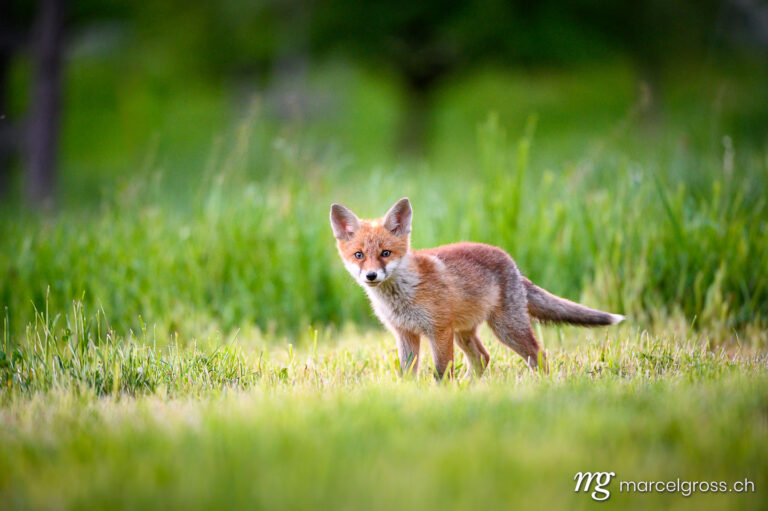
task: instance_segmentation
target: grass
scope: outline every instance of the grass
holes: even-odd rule
[[[527,506],[585,507],[593,503],[586,494],[574,494],[574,474],[583,470],[616,471],[618,480],[751,480],[757,493],[738,495],[695,494],[688,498],[677,495],[620,493],[614,481],[610,503],[635,509],[651,506],[758,509],[766,505],[764,489],[768,481],[768,360],[764,353],[747,347],[715,348],[706,336],[670,322],[667,331],[647,332],[631,326],[596,331],[550,328],[541,331],[550,354],[551,372],[547,376],[528,372],[521,359],[483,333],[494,360],[482,379],[432,382],[429,356],[415,379],[399,381],[393,341],[380,333],[312,332],[300,348],[280,347],[261,337],[157,347],[145,335],[123,337],[93,326],[105,322],[100,312],[89,318],[78,303],[58,329],[43,314],[27,332],[25,341],[1,361],[0,504],[8,508],[266,508],[405,509]],[[456,362],[460,371],[465,362],[459,355]]]
[[[355,150],[335,151],[336,137],[318,138],[325,124],[286,125],[279,131],[265,106],[256,100],[229,132],[212,122],[211,145],[192,163],[186,159],[201,152],[202,127],[194,135],[195,151],[163,143],[149,144],[143,160],[122,177],[82,170],[75,179],[70,168],[92,153],[92,161],[101,161],[105,148],[78,147],[76,158],[65,151],[64,203],[55,215],[42,215],[15,207],[0,210],[0,305],[8,307],[9,329],[18,336],[34,318],[32,306],[61,312],[77,299],[91,309],[102,307],[117,330],[141,330],[141,318],[166,343],[177,331],[185,340],[257,327],[264,332],[294,333],[328,325],[375,325],[366,302],[339,264],[327,220],[329,204],[341,201],[365,218],[381,215],[398,197],[409,196],[415,209],[413,244],[418,248],[469,239],[506,248],[527,276],[553,292],[630,315],[644,324],[681,313],[693,324],[728,332],[768,320],[768,284],[760,261],[768,260],[768,209],[763,192],[768,182],[765,131],[743,123],[760,113],[763,105],[759,73],[687,72],[700,75],[701,86],[685,96],[671,77],[656,121],[635,94],[633,77],[626,66],[614,65],[592,69],[536,75],[480,73],[474,80],[460,79],[437,96],[433,121],[436,156],[420,162],[363,164],[355,159]],[[373,120],[360,119],[355,148],[377,146],[386,140],[378,114]],[[360,94],[355,81],[327,71],[316,78],[324,90],[346,90],[353,99]],[[367,100],[354,105],[360,112],[376,101],[395,111],[385,86],[365,86]],[[179,134],[169,127],[162,143],[184,138],[190,123],[178,117]],[[86,190],[101,189],[91,199],[66,183],[79,178]],[[73,91],[97,85],[75,72]],[[489,105],[504,107],[489,115]]]
[[[185,112],[209,112],[217,135],[210,150],[184,151],[183,145],[206,137],[189,122],[157,146],[128,177],[114,170],[123,157],[105,158],[116,139],[91,153],[74,132],[65,137],[64,191],[79,182],[95,199],[73,192],[52,215],[10,206],[0,211],[0,300],[3,326],[0,347],[0,508],[289,508],[382,509],[547,507],[580,508],[594,504],[587,494],[573,494],[578,471],[615,471],[610,503],[624,507],[763,509],[768,481],[768,280],[763,269],[768,258],[767,161],[761,125],[758,79],[721,87],[715,73],[697,91],[670,87],[662,120],[651,120],[633,98],[631,73],[620,67],[567,75],[516,76],[490,72],[448,88],[435,98],[433,157],[394,164],[369,147],[366,158],[352,160],[346,143],[372,147],[371,134],[389,141],[395,117],[392,88],[380,83],[348,96],[359,107],[382,100],[374,121],[358,125],[339,134],[341,152],[322,142],[323,127],[272,129],[269,117],[258,105],[222,136],[216,96]],[[424,247],[466,239],[503,246],[533,281],[557,294],[630,317],[626,324],[601,331],[536,326],[550,357],[551,373],[537,375],[483,331],[493,361],[483,379],[433,382],[428,354],[416,378],[400,381],[393,340],[377,325],[364,296],[339,263],[327,219],[329,203],[342,202],[366,218],[382,214],[400,196],[410,196],[415,209],[413,246]],[[626,494],[618,491],[618,480],[753,481],[756,493],[719,495]],[[348,93],[355,81],[328,74],[323,82]],[[175,112],[146,96],[148,117]],[[512,100],[530,90],[530,109]],[[65,122],[88,125],[84,110]],[[103,161],[115,175],[98,178]],[[137,123],[132,146],[145,135]],[[501,106],[500,114],[488,113],[488,102]]]
[[[415,210],[413,244],[420,248],[464,239],[494,244],[507,250],[529,278],[553,292],[630,315],[645,323],[680,312],[704,327],[716,325],[724,332],[768,319],[768,286],[760,261],[768,260],[767,205],[761,191],[768,179],[764,155],[754,150],[709,156],[684,150],[674,156],[650,154],[643,162],[634,161],[617,146],[601,156],[554,170],[532,166],[531,159],[538,149],[533,119],[523,137],[513,141],[493,115],[478,130],[477,164],[473,174],[403,167],[354,174],[336,159],[324,160],[295,141],[276,139],[265,175],[255,176],[247,166],[251,120],[245,123],[221,162],[211,163],[193,192],[169,194],[161,174],[153,173],[116,184],[97,209],[65,209],[53,217],[0,213],[0,300],[9,310],[10,330],[17,336],[33,318],[31,304],[42,310],[47,297],[51,311],[63,311],[74,298],[92,308],[103,307],[118,330],[140,330],[139,314],[165,341],[177,331],[187,340],[216,330],[227,332],[256,326],[263,331],[296,332],[313,325],[374,324],[367,304],[339,263],[327,219],[329,203],[341,201],[366,218],[381,215],[398,197],[410,195]]]

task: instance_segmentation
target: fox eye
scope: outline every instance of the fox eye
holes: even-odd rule
[[[382,257],[389,257],[391,254],[392,253],[388,250],[384,250],[381,254]]]
[[[359,251],[354,253],[354,257],[357,259],[363,259],[363,253]]]

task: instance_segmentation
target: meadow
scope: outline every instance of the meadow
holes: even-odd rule
[[[213,122],[205,145],[169,104],[168,133],[141,145],[142,160],[127,171],[94,172],[113,140],[91,150],[66,138],[61,200],[54,212],[34,212],[14,203],[0,211],[0,304],[3,308],[0,359],[0,508],[335,508],[339,509],[560,507],[579,508],[594,504],[587,494],[574,494],[574,475],[580,471],[616,471],[610,503],[624,507],[761,509],[766,506],[768,443],[768,204],[768,154],[759,122],[763,82],[749,73],[688,71],[701,79],[693,92],[671,79],[665,96],[650,108],[625,66],[562,73],[508,75],[488,70],[443,91],[435,99],[430,152],[422,158],[397,162],[375,146],[377,140],[391,140],[393,92],[376,74],[314,76],[320,87],[347,86],[345,98],[371,115],[351,131],[347,117],[299,126],[280,124],[258,100],[224,127]],[[409,196],[414,208],[413,244],[416,248],[469,239],[507,249],[527,276],[545,289],[589,305],[629,316],[622,326],[593,330],[537,325],[536,331],[550,355],[551,373],[537,375],[483,331],[493,362],[482,379],[433,382],[428,351],[416,378],[400,381],[394,345],[339,262],[328,221],[329,203],[342,202],[363,217],[379,216],[401,196]],[[677,480],[754,481],[754,494],[621,494],[617,480]],[[92,70],[76,70],[71,96],[88,93]],[[188,96],[187,114],[221,107],[209,96],[197,101]],[[74,111],[66,122],[85,123]]]
[[[570,328],[539,330],[550,354],[551,373],[542,375],[529,372],[520,359],[484,334],[493,360],[482,379],[434,382],[427,367],[411,380],[399,380],[395,347],[379,332],[336,334],[312,332],[306,348],[282,347],[263,339],[224,342],[214,338],[187,347],[158,348],[145,336],[124,338],[89,325],[79,307],[67,316],[72,333],[60,338],[43,317],[29,332],[34,338],[4,365],[5,389],[0,417],[0,501],[8,508],[182,509],[189,508],[385,509],[546,507],[585,508],[595,504],[586,493],[574,493],[574,475],[581,471],[615,471],[609,504],[634,509],[653,507],[737,509],[760,509],[765,506],[768,382],[765,351],[749,348],[715,348],[705,335],[692,333],[685,324],[667,325],[667,331],[646,331],[629,326],[594,332]],[[617,481],[678,481],[752,481],[755,493],[620,493]],[[457,369],[462,372],[464,361],[457,357]]]

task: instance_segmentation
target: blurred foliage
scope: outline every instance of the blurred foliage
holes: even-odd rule
[[[21,331],[50,291],[51,307],[62,311],[74,298],[103,307],[118,326],[137,328],[139,314],[165,333],[212,328],[229,330],[249,325],[295,331],[308,324],[374,323],[364,297],[349,281],[335,255],[327,224],[327,204],[344,201],[364,216],[380,215],[393,200],[409,194],[417,210],[413,240],[417,248],[469,238],[506,248],[527,274],[552,291],[649,320],[669,312],[728,329],[767,319],[768,293],[758,262],[766,259],[766,207],[761,195],[767,183],[765,147],[768,140],[767,68],[756,53],[738,53],[727,45],[727,34],[714,30],[716,4],[688,2],[602,5],[596,2],[365,4],[331,0],[306,3],[268,2],[77,2],[72,9],[63,127],[59,210],[51,217],[31,214],[9,197],[0,212],[0,305],[8,306],[13,332]],[[415,161],[400,158],[395,145],[411,104],[407,73],[424,65],[440,65],[428,96],[426,157]],[[19,118],[26,108],[30,64],[19,56],[11,72],[11,114]],[[31,17],[31,10],[20,8],[19,21]]]
[[[654,115],[677,114],[681,101],[666,99],[671,86],[735,88],[728,81],[749,79],[748,68],[761,89],[767,83],[764,50],[732,43],[736,27],[729,24],[730,4],[709,0],[700,3],[690,0],[623,3],[582,0],[434,2],[357,2],[344,0],[232,2],[183,2],[176,0],[153,2],[81,0],[70,4],[68,58],[63,135],[63,193],[84,189],[97,194],[100,176],[130,173],[158,155],[174,154],[166,166],[183,175],[210,153],[212,141],[247,111],[256,96],[274,132],[313,131],[312,137],[330,149],[351,155],[367,166],[391,162],[403,138],[414,137],[428,158],[453,145],[457,134],[472,139],[475,126],[490,110],[500,111],[509,129],[518,129],[532,111],[539,112],[544,133],[558,115],[545,115],[571,100],[585,109],[583,121],[597,128],[620,116],[637,95],[637,84],[643,80]],[[23,119],[30,82],[29,64],[22,52],[14,61],[10,76],[10,118]],[[749,98],[741,104],[740,119],[751,124],[745,133],[762,144],[766,134],[766,106]],[[590,82],[591,92],[546,77],[608,67],[605,83]],[[13,18],[22,30],[33,22],[34,2],[13,1]],[[510,73],[542,76],[542,89],[510,90]],[[470,113],[446,110],[445,96],[474,102]],[[476,81],[490,72],[495,76],[484,85]],[[734,105],[723,105],[719,112],[730,116]],[[563,120],[570,122],[574,113],[569,106]],[[735,78],[728,78],[728,66],[736,66]],[[728,99],[741,94],[728,90]],[[706,77],[711,67],[717,76]],[[690,68],[689,80],[681,77]],[[457,150],[446,161],[455,161]]]
[[[493,0],[456,1],[392,2],[387,1],[359,2],[352,0],[328,0],[310,3],[309,22],[311,47],[323,49],[330,47],[365,58],[373,56],[386,65],[393,65],[408,75],[425,75],[474,66],[479,63],[543,65],[560,64],[627,56],[643,61],[676,60],[682,56],[699,55],[708,44],[715,46],[718,41],[712,35],[720,4],[716,1],[655,1],[636,3],[608,2],[596,0],[548,0],[536,2]]]
[[[470,154],[466,162],[440,165],[384,164],[363,171],[340,151],[331,151],[308,131],[282,132],[265,128],[264,112],[256,106],[234,130],[224,131],[205,157],[172,173],[164,171],[174,154],[166,147],[130,176],[111,180],[91,206],[72,204],[54,216],[0,214],[0,272],[0,302],[9,307],[11,327],[17,333],[32,319],[32,303],[42,311],[48,294],[51,311],[66,310],[72,299],[84,299],[87,306],[102,306],[117,327],[138,329],[139,314],[164,337],[177,330],[189,337],[212,328],[227,331],[256,325],[265,330],[298,331],[311,324],[375,323],[364,295],[344,272],[328,226],[327,209],[330,202],[343,202],[365,218],[381,215],[396,198],[409,195],[415,207],[414,246],[418,248],[465,239],[495,244],[509,251],[526,275],[555,293],[632,316],[641,325],[682,313],[692,323],[725,331],[765,321],[768,297],[761,261],[768,259],[768,214],[762,191],[768,181],[764,150],[743,143],[740,137],[723,138],[719,125],[679,126],[664,123],[656,136],[645,131],[642,115],[630,113],[612,124],[609,112],[593,117],[596,132],[581,131],[579,119],[600,103],[588,81],[576,87],[576,77],[561,76],[531,84],[524,79],[509,90],[537,90],[545,116],[532,116],[512,133],[496,115],[486,116],[471,136],[447,138]],[[545,110],[549,89],[571,91],[572,121]],[[577,79],[622,84],[625,75],[604,71]],[[606,105],[622,105],[625,101],[604,96]],[[449,112],[465,103],[457,100],[442,111]]]
[[[309,0],[290,2],[271,0],[248,3],[225,1],[214,2],[167,0],[156,2],[138,2],[130,0],[107,2],[83,0],[73,3],[70,18],[76,26],[104,19],[128,24],[139,40],[161,47],[184,66],[209,73],[254,69],[268,65],[285,55],[297,52],[322,53],[336,50],[357,58],[372,59],[410,75],[476,65],[478,59],[505,63],[550,64],[628,56],[641,61],[659,62],[700,55],[715,49],[730,49],[727,31],[718,27],[727,4],[713,0],[700,1],[686,0],[621,3],[592,0],[549,0],[534,2],[493,0],[408,2],[402,1]],[[29,16],[29,2],[20,2],[22,12]]]

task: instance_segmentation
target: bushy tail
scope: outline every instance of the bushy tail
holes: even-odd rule
[[[566,299],[554,295],[535,285],[529,279],[523,278],[527,293],[528,311],[531,316],[542,321],[550,322],[567,323],[575,325],[590,326],[610,325],[619,323],[626,318],[621,315],[608,313],[589,308]]]

